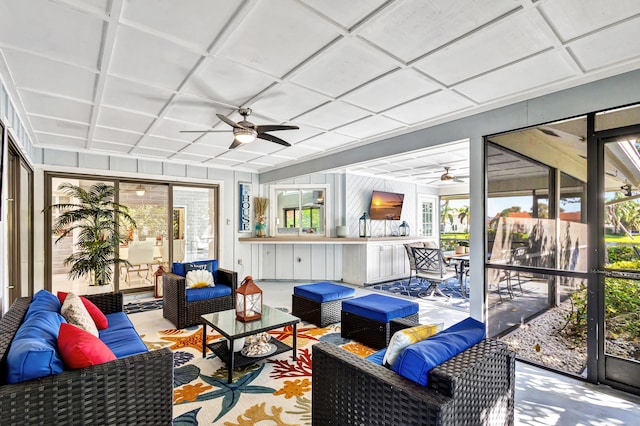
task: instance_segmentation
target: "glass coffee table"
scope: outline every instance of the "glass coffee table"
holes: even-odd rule
[[[203,323],[203,358],[206,357],[206,349],[208,348],[226,364],[228,369],[228,383],[232,383],[233,369],[288,351],[293,349],[293,360],[296,360],[296,340],[297,324],[300,320],[299,318],[263,304],[262,317],[258,320],[247,322],[242,322],[236,319],[236,313],[234,309],[202,315]],[[275,349],[262,356],[244,356],[241,352],[233,352],[234,341],[240,338],[283,327],[293,325],[293,338],[292,347],[276,339],[271,339],[270,343],[274,345]],[[206,341],[206,334],[207,326],[211,327],[227,339],[209,344]]]

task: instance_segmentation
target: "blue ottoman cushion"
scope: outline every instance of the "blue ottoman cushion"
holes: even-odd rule
[[[430,370],[478,343],[485,338],[485,325],[470,317],[429,338],[411,345],[404,349],[400,354],[393,365],[392,370],[400,375],[421,385],[428,385],[428,374]]]
[[[355,289],[340,285],[327,282],[321,282],[319,283],[301,285],[294,287],[294,294],[320,303],[333,301],[355,296]]]
[[[348,300],[342,302],[342,310],[348,312],[380,322],[386,323],[395,318],[406,317],[418,313],[419,309],[418,303],[408,300],[377,294],[372,294]]]

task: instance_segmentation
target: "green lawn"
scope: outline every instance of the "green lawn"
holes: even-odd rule
[[[636,236],[632,239],[630,236],[626,235],[605,235],[605,242],[607,243],[626,244],[636,244],[640,245],[640,235]]]

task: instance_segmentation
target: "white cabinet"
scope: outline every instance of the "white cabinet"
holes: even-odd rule
[[[343,246],[343,282],[359,285],[366,285],[409,277],[409,264],[404,245],[410,242],[421,241],[416,239],[398,238],[391,237],[380,239],[366,239],[360,244],[352,244]]]

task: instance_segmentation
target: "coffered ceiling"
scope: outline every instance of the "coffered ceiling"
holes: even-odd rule
[[[352,0],[5,0],[0,3],[0,71],[35,146],[77,152],[96,152],[260,172],[410,131],[480,111],[640,68],[640,2],[633,0],[496,0],[488,1]],[[238,106],[252,107],[251,121],[257,124],[294,124],[301,130],[273,133],[293,144],[288,148],[262,139],[229,151],[233,133],[180,133],[181,130],[231,130],[215,116],[217,112],[239,122]],[[375,167],[402,175],[414,157],[381,160]],[[434,171],[423,180],[439,176],[445,164],[454,167],[455,155],[438,159],[431,155]]]

